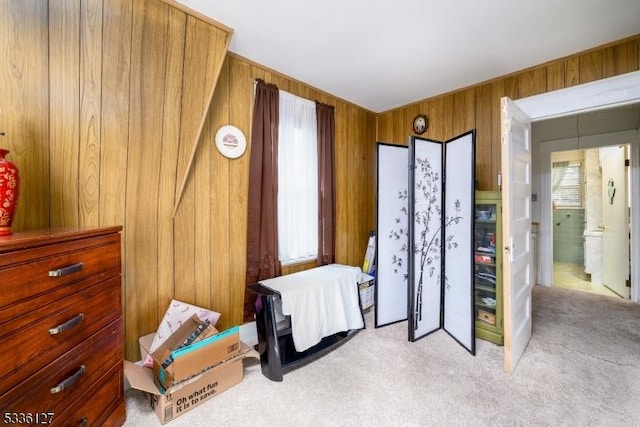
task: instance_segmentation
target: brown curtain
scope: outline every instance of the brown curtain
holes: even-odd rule
[[[334,161],[335,127],[334,107],[316,101],[317,128],[318,140],[318,165],[319,205],[318,252],[317,265],[321,266],[335,262],[335,200]]]
[[[279,107],[279,95],[277,86],[258,80],[256,87],[252,127],[250,161],[248,199],[247,262],[246,284],[250,285],[264,279],[275,277],[281,275],[281,267],[278,257],[277,234],[277,175]],[[250,291],[245,291],[244,318],[246,322],[254,319],[255,296]]]

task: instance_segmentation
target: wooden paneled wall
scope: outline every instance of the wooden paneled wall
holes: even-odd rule
[[[476,179],[479,190],[497,190],[497,177],[501,169],[500,124],[500,98],[504,96],[517,99],[564,88],[634,71],[640,70],[640,34],[631,38],[557,60],[473,86],[431,98],[379,114],[377,118],[377,141],[406,145],[412,133],[412,119],[419,113],[427,114],[430,120],[429,129],[422,137],[444,141],[473,128],[477,129],[476,152]]]
[[[0,4],[0,51],[7,55],[0,63],[0,130],[7,133],[0,143],[11,151],[9,158],[19,166],[22,179],[19,206],[14,226],[15,231],[52,227],[123,225],[123,264],[126,358],[138,358],[137,337],[154,331],[172,298],[221,311],[220,330],[242,322],[245,278],[247,200],[249,155],[230,161],[216,152],[213,138],[218,127],[231,123],[242,130],[249,141],[254,79],[260,78],[294,94],[336,106],[337,161],[337,262],[361,265],[369,232],[374,226],[375,115],[367,111],[226,52],[231,30],[199,15],[170,0],[3,0]],[[174,203],[188,165],[194,140],[202,123],[202,133],[175,217]],[[288,273],[311,267],[304,265],[285,269]]]
[[[375,141],[406,143],[413,117],[420,112],[428,114],[432,123],[425,136],[443,140],[475,127],[478,131],[478,179],[481,189],[495,189],[500,158],[498,105],[500,96],[523,97],[638,69],[639,36],[476,86],[377,115],[242,58],[226,53],[231,30],[195,14],[171,0],[3,0],[0,4],[0,51],[5,55],[0,63],[0,129],[8,134],[0,140],[22,172],[21,192],[15,226],[16,231],[50,227],[123,225],[123,277],[127,359],[138,358],[137,337],[155,330],[172,297],[222,312],[220,330],[242,322],[244,294],[248,171],[249,155],[231,161],[214,150],[214,134],[221,125],[234,124],[250,137],[253,83],[257,77],[276,84],[281,90],[336,106],[337,263],[361,265],[370,231],[375,227]],[[199,128],[202,133],[175,217],[174,206]],[[285,269],[285,274],[312,266],[304,265]]]
[[[153,0],[9,0],[0,2],[0,49],[3,53],[0,84],[1,102],[0,128],[8,134],[1,142],[21,171],[21,193],[14,227],[16,231],[52,227],[123,225],[123,284],[127,357],[137,358],[137,336],[154,330],[172,297],[188,297],[190,302],[211,306],[211,270],[208,266],[209,246],[209,219],[211,182],[199,183],[199,178],[210,174],[209,150],[202,144],[191,188],[204,194],[199,205],[186,201],[175,220],[172,216],[176,190],[185,170],[200,122],[207,117],[211,95],[226,56],[231,29],[190,14],[168,2]]]
[[[256,79],[261,79],[295,95],[335,106],[336,138],[335,168],[336,178],[336,262],[359,266],[363,262],[369,231],[374,229],[375,187],[375,114],[233,54],[228,54],[215,94],[211,116],[211,136],[205,136],[205,140],[211,140],[216,129],[225,124],[231,124],[240,128],[246,135],[250,136],[253,88]],[[214,239],[220,244],[212,258],[215,263],[218,258],[227,259],[230,265],[217,269],[224,277],[244,279],[245,266],[248,175],[249,155],[236,160],[228,160],[217,156],[216,179],[220,180],[215,192],[212,208],[216,210],[215,217],[223,219],[214,226]],[[283,275],[313,267],[315,263],[307,263],[283,268]],[[234,309],[242,309],[237,299],[233,304]]]

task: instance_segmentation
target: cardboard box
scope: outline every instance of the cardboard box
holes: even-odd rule
[[[187,412],[241,382],[243,375],[243,359],[248,358],[259,358],[259,354],[241,341],[238,353],[227,360],[165,390],[161,390],[156,386],[154,373],[151,369],[126,360],[124,370],[131,387],[145,392],[151,405],[162,424],[166,423]],[[142,338],[148,341],[153,338],[153,334]],[[145,344],[141,338],[141,348]]]
[[[209,320],[211,324],[215,326],[221,314],[210,310],[209,310],[177,300],[172,300],[169,305],[162,319],[154,336],[153,341],[149,348],[151,353],[158,349],[161,344],[172,335],[186,322],[194,315],[198,317],[200,321]],[[145,367],[153,367],[153,362],[150,355],[149,357],[143,358]]]
[[[153,371],[158,385],[166,389],[226,360],[240,353],[239,326],[234,327],[219,333],[213,328],[206,332],[207,336],[189,345],[176,349],[191,333],[201,323],[196,315],[189,319],[151,354],[153,361]],[[173,360],[166,366],[162,365],[169,357]]]
[[[155,350],[153,350],[156,339],[154,338],[152,343],[146,353],[156,354],[158,358],[164,357],[170,355],[171,350],[175,349],[182,345],[185,341],[190,339],[190,336],[195,330],[204,325],[203,321],[196,315],[192,315],[190,318],[186,319],[180,327],[169,336],[160,344],[155,344]],[[196,339],[192,340],[194,342],[198,341],[218,333],[218,332],[213,325],[209,324],[206,328],[202,329]],[[149,366],[147,367],[152,367],[152,362]]]
[[[482,321],[491,325],[495,325],[496,321],[495,314],[481,309],[479,309],[478,312],[478,320]]]
[[[149,334],[139,338],[139,345],[141,357],[143,362],[148,355],[150,358],[150,349],[154,339],[155,335],[155,333],[151,333]]]

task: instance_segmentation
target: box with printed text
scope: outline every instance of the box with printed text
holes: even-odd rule
[[[259,355],[255,350],[240,341],[237,353],[226,360],[180,382],[174,384],[166,389],[159,385],[157,377],[151,369],[129,361],[125,361],[124,373],[132,388],[143,391],[147,397],[151,406],[162,424],[166,423],[207,401],[242,381],[244,373],[243,366],[243,360],[247,358],[259,359]],[[142,353],[144,358],[144,352],[153,336],[152,334],[140,339]]]
[[[247,358],[259,359],[258,352],[241,342],[239,353],[231,358],[167,389],[158,388],[154,379],[154,375],[152,370],[129,361],[125,360],[124,372],[131,387],[144,392],[150,404],[161,423],[165,424],[227,390],[242,381],[244,374],[243,360]]]

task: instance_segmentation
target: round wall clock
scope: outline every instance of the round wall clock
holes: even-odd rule
[[[227,158],[234,159],[243,155],[246,149],[246,140],[241,130],[234,126],[230,125],[225,125],[218,130],[215,136],[215,141],[218,151]]]
[[[427,130],[429,125],[429,121],[427,116],[423,114],[419,114],[414,118],[413,123],[413,129],[414,133],[419,134],[423,134]]]

